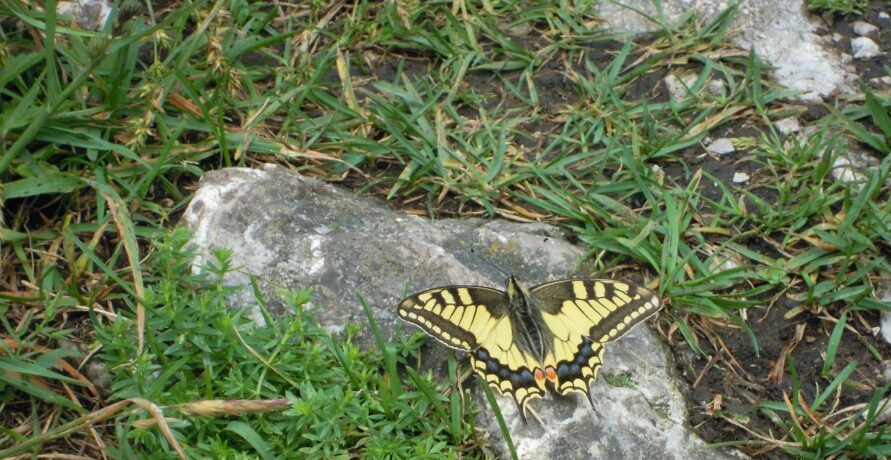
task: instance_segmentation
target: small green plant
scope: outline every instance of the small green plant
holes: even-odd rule
[[[399,376],[387,370],[386,360],[401,362],[417,350],[400,343],[375,353],[354,343],[359,327],[349,326],[343,339],[331,337],[305,308],[308,290],[285,294],[284,301],[291,312],[282,317],[271,317],[262,299],[255,299],[267,325],[261,327],[244,318],[243,312],[230,309],[223,300],[229,289],[220,284],[227,265],[226,254],[218,254],[217,267],[208,272],[213,283],[203,286],[184,282],[176,271],[163,271],[146,283],[147,340],[145,353],[133,361],[132,322],[122,319],[103,329],[104,356],[115,373],[115,397],[141,397],[167,409],[180,420],[171,427],[190,457],[222,458],[240,452],[254,452],[261,456],[297,456],[301,458],[333,458],[347,456],[410,458],[423,455],[449,459],[461,451],[466,455],[473,453],[460,446],[474,432],[465,424],[458,425],[455,430],[433,410],[443,401],[431,401],[415,396]],[[179,406],[201,400],[271,401],[286,396],[289,408],[281,412],[215,414],[209,417],[175,415]],[[145,454],[169,448],[153,428],[133,428],[137,416],[117,422],[122,444],[117,448]],[[179,232],[160,244],[155,254],[158,268],[175,267],[188,256],[181,251],[185,241]],[[394,385],[405,385],[399,393],[392,391]]]
[[[868,0],[810,0],[809,9],[827,12],[831,14],[850,15],[861,15],[868,6]]]
[[[636,388],[633,381],[631,379],[627,374],[605,374],[603,377],[606,382],[611,386],[615,387],[619,387],[632,389]]]

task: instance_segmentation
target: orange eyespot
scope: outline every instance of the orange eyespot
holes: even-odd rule
[[[534,377],[536,381],[540,384],[542,383],[545,377],[545,376],[544,372],[539,368],[534,369]]]
[[[553,367],[549,366],[545,369],[545,374],[547,378],[553,382],[557,382],[557,376],[556,371]]]

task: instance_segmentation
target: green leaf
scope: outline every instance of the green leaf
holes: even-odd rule
[[[70,193],[85,186],[84,182],[79,178],[64,174],[54,174],[37,177],[33,177],[16,180],[5,184],[5,198],[10,199],[27,197],[50,194],[61,194]]]
[[[249,424],[239,421],[233,421],[226,425],[226,430],[234,433],[238,435],[250,444],[254,450],[261,458],[269,460],[276,458],[272,453],[269,445],[257,431]]]

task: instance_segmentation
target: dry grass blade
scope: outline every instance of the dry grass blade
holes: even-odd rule
[[[206,417],[211,417],[221,415],[241,415],[251,413],[262,413],[272,411],[278,411],[286,409],[290,403],[286,398],[279,398],[268,400],[207,400],[197,401],[175,406],[176,409],[187,415],[196,415]]]
[[[26,452],[55,440],[62,439],[74,433],[89,429],[98,424],[117,415],[131,404],[131,401],[119,401],[101,409],[85,415],[55,428],[43,434],[28,439],[15,446],[0,450],[0,458],[6,458]]]
[[[789,397],[788,393],[784,391],[783,394],[783,399],[788,411],[790,417],[793,423],[800,434],[805,435],[809,432],[804,429],[801,423],[797,414],[795,406]]]
[[[135,300],[136,304],[137,348],[137,354],[141,354],[144,346],[145,324],[145,308],[142,301],[145,291],[139,260],[140,252],[132,222],[125,204],[118,195],[105,186],[98,187],[100,192],[107,202],[126,252],[132,278],[133,285],[137,296]]]
[[[173,447],[181,459],[186,460],[189,458],[173,434],[164,416],[162,411],[158,406],[151,402],[141,398],[133,398],[130,401],[144,409],[151,415],[155,425],[159,428],[169,444]]]
[[[786,365],[786,359],[800,342],[803,339],[806,328],[806,323],[800,323],[796,325],[795,334],[791,341],[785,345],[769,374],[768,375],[767,380],[774,384],[779,384],[783,381]]]
[[[94,384],[65,360],[60,358],[55,363],[73,378],[81,382],[95,398],[100,396]],[[3,342],[4,346],[11,350],[18,350],[22,345],[17,341],[11,338],[3,338]],[[37,344],[31,346],[41,353],[47,353],[51,351],[48,347]],[[32,376],[32,382],[39,385],[49,388],[47,384],[40,379]]]
[[[290,383],[294,388],[298,388],[299,384],[288,375],[279,369],[246,342],[237,328],[233,328],[233,331],[243,346],[254,356],[268,368]]]
[[[309,28],[303,31],[297,39],[296,47],[299,52],[294,54],[295,58],[304,59],[311,56],[308,52],[310,48],[315,41],[321,30],[325,30],[328,25],[346,3],[342,1],[338,1],[333,4],[315,25],[315,27]],[[291,67],[296,67],[296,62],[291,62]]]
[[[801,443],[786,441],[766,436],[751,429],[745,425],[723,414],[722,418],[727,422],[745,431],[751,435],[765,442],[771,446],[794,447],[800,447]]]

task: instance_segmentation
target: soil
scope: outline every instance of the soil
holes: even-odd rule
[[[825,26],[825,30],[819,32],[835,38],[833,41],[839,52],[852,55],[851,40],[857,37],[853,30],[855,22],[862,21],[878,27],[877,31],[869,37],[885,52],[873,58],[853,60],[851,63],[860,77],[861,81],[869,83],[875,79],[889,76],[888,69],[891,63],[891,18],[882,16],[891,14],[891,8],[886,0],[871,0],[867,9],[861,17],[822,16]]]

